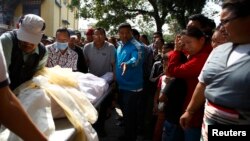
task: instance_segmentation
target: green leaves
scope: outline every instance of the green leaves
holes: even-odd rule
[[[162,27],[166,22],[171,24],[171,21],[167,20],[167,16],[172,18],[169,20],[176,20],[175,24],[177,24],[181,27],[184,28],[186,24],[188,16],[193,14],[200,13],[202,9],[205,4],[206,0],[198,0],[200,1],[194,0],[81,0],[81,3],[79,3],[79,0],[71,0],[71,6],[79,8],[80,16],[84,18],[94,18],[98,20],[97,25],[106,29],[114,28],[121,23],[129,19],[138,19],[138,16],[142,15],[144,22],[148,23],[152,22],[152,18],[153,19],[158,31],[162,31]]]

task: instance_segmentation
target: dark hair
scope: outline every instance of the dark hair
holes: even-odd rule
[[[154,35],[159,35],[162,39],[163,37],[163,36],[162,32],[157,31],[152,34]]]
[[[117,38],[113,36],[112,35],[109,39],[113,42],[115,47],[117,48]]]
[[[25,16],[23,15],[19,17],[18,23],[22,23],[23,20]]]
[[[208,21],[209,21],[211,20],[202,14],[195,14],[191,15],[188,19],[194,21],[198,21],[200,24],[202,28],[204,28],[208,26]]]
[[[165,42],[163,38],[159,38],[160,41],[163,45],[164,43]]]
[[[182,31],[180,35],[184,35],[192,37],[199,39],[206,36],[204,34],[199,28],[191,27],[193,28],[189,28]]]
[[[132,32],[134,36],[140,36],[140,34],[137,29],[132,29]]]
[[[140,36],[146,40],[146,44],[149,45],[149,41],[147,35],[143,34]]]
[[[77,30],[76,29],[75,33],[77,36],[82,37],[81,33]]]
[[[140,36],[140,34],[137,29],[132,29],[132,33],[134,37],[138,40],[139,40]]]
[[[215,30],[216,25],[214,21],[215,20],[212,20],[202,14],[193,14],[195,15],[191,15],[188,19],[194,21],[198,21],[200,23],[202,30],[204,30],[203,32],[210,37],[212,36],[213,32],[214,28]]]
[[[68,34],[68,37],[70,37],[70,33],[68,29],[64,27],[60,27],[62,28],[57,29],[56,34],[59,32],[64,32]]]
[[[130,24],[128,23],[123,23],[119,25],[118,30],[118,31],[122,28],[129,28],[131,31],[132,28]]]
[[[171,42],[164,44],[163,48],[164,46],[164,48],[173,50],[175,45],[174,42]]]
[[[215,22],[214,21],[214,20],[209,19],[208,22],[208,27],[211,27],[209,28],[214,29],[216,26]]]
[[[70,34],[70,36],[75,35],[76,35],[76,33],[73,29],[69,28],[67,28],[67,29]]]
[[[226,9],[226,8],[233,12],[235,15],[236,16],[241,17],[245,17],[250,15],[250,1],[248,0],[224,0],[223,4],[222,5],[222,9]]]
[[[106,32],[103,28],[99,27],[98,27],[94,30],[102,32],[106,38]]]
[[[47,35],[43,34],[42,36],[42,40],[45,40],[49,37]]]

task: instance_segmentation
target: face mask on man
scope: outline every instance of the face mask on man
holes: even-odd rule
[[[64,43],[58,42],[56,42],[56,47],[60,50],[65,50],[68,46],[68,42]]]

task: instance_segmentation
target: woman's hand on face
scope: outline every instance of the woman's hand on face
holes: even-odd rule
[[[183,44],[181,39],[181,35],[177,35],[175,39],[175,49],[173,50],[180,51],[183,49],[184,44]]]

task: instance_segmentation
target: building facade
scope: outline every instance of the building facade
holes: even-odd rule
[[[56,30],[60,27],[66,27],[77,30],[78,28],[78,19],[76,18],[77,10],[76,8],[72,10],[68,8],[68,4],[72,1],[70,0],[0,0],[0,32],[6,30],[10,30],[14,28],[18,22],[20,16],[31,13],[35,14],[40,16],[45,20],[46,24],[45,34],[52,37],[56,35],[55,34]]]

